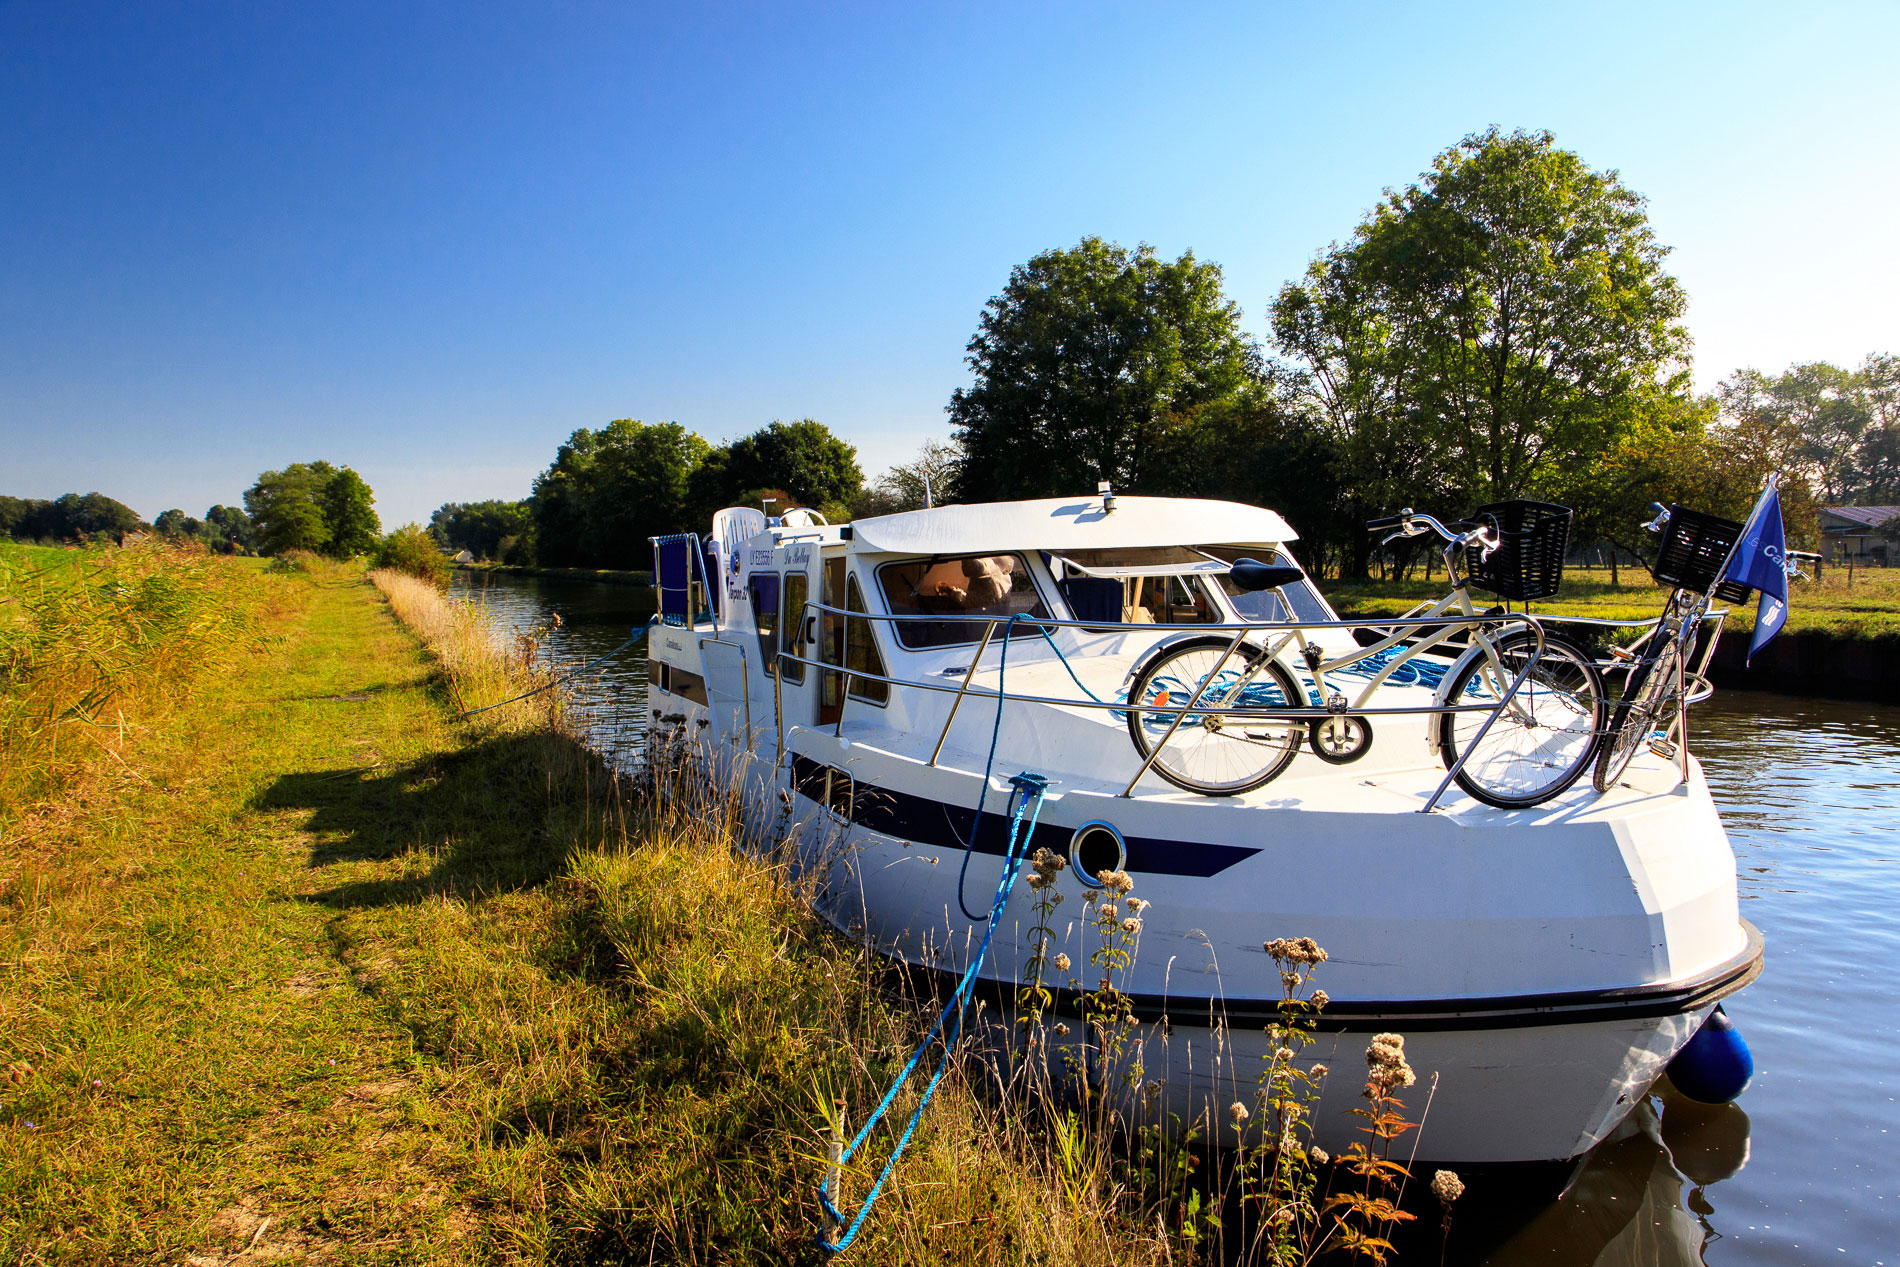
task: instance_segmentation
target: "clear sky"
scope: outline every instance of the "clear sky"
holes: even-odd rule
[[[779,418],[816,417],[856,445],[869,475],[947,433],[944,411],[981,308],[1019,261],[1090,234],[1217,261],[1256,336],[1276,290],[1446,146],[1488,125],[1540,128],[1641,192],[1690,297],[1698,383],[1706,387],[1732,370],[1900,350],[1895,208],[1900,206],[1900,4],[1444,4],[792,4],[162,3],[0,0],[0,492],[37,497],[100,489],[147,515],[237,501],[260,470],[319,457],[356,467],[373,486],[386,524],[424,518],[442,501],[522,496],[568,432],[619,417],[681,421],[717,442]]]

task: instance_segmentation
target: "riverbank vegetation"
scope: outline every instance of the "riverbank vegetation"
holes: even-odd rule
[[[1446,148],[1414,184],[1393,191],[1272,301],[1263,338],[1247,332],[1217,263],[1089,238],[1018,265],[982,312],[966,350],[973,381],[950,395],[950,444],[935,441],[866,486],[852,450],[814,420],[774,424],[722,447],[676,422],[619,421],[574,433],[522,502],[446,503],[430,525],[442,545],[497,562],[619,569],[648,566],[647,536],[704,529],[721,505],[814,506],[834,521],[945,502],[1090,495],[1103,479],[1123,493],[1224,498],[1278,508],[1300,531],[1302,558],[1320,573],[1356,582],[1374,571],[1378,550],[1363,523],[1408,505],[1456,516],[1487,502],[1528,496],[1574,507],[1573,542],[1639,560],[1654,547],[1637,528],[1654,499],[1741,519],[1769,471],[1783,472],[1782,507],[1792,545],[1815,548],[1819,504],[1900,502],[1900,356],[1871,355],[1853,369],[1817,362],[1773,373],[1738,368],[1706,396],[1692,391],[1684,295],[1635,189],[1539,132],[1489,130]]]
[[[417,578],[304,556],[288,570],[150,544],[93,558],[55,550],[44,565],[8,554],[7,595],[32,594],[32,638],[68,637],[73,653],[9,680],[44,682],[57,664],[97,663],[84,643],[105,617],[72,613],[106,593],[144,622],[138,644],[166,657],[166,708],[121,689],[123,745],[63,782],[50,778],[49,743],[7,764],[38,763],[38,811],[0,823],[0,1260],[56,1263],[175,1261],[730,1263],[818,1262],[816,1185],[834,1142],[867,1116],[915,1046],[934,1005],[899,988],[871,954],[824,928],[774,842],[747,836],[730,800],[688,780],[658,801],[567,733],[558,690],[465,716],[543,685],[529,637],[501,643],[478,609]],[[953,1062],[852,1252],[858,1262],[1120,1264],[1190,1262],[1230,1237],[1379,1233],[1361,1214],[1326,1210],[1319,1172],[1246,1153],[1222,1171],[1208,1152],[1099,1128],[1108,1115],[1043,1094],[998,1099],[982,1064]],[[892,1136],[880,1133],[834,1189],[847,1210],[864,1196]],[[1281,1188],[1304,1194],[1300,1220],[1249,1221]],[[1293,1112],[1282,1085],[1265,1077],[1256,1111]],[[898,1124],[918,1101],[912,1086],[893,1105]],[[1247,1120],[1239,1105],[1203,1137]]]
[[[1828,566],[1820,577],[1792,580],[1786,633],[1818,632],[1853,641],[1900,640],[1900,569]],[[1671,590],[1655,584],[1643,569],[1624,567],[1614,582],[1607,568],[1567,567],[1559,595],[1530,604],[1536,614],[1618,620],[1650,620],[1660,613]],[[1329,582],[1324,590],[1342,616],[1398,615],[1421,602],[1441,598],[1447,590],[1442,566],[1432,580],[1415,570],[1408,579],[1349,583]],[[1752,600],[1730,607],[1725,628],[1732,633],[1753,629],[1756,603]]]
[[[129,547],[77,551],[0,544],[0,834],[10,819],[70,788],[74,781],[101,762],[122,763],[126,749],[185,702],[201,675],[218,671],[255,649],[271,594],[250,564],[149,540]]]

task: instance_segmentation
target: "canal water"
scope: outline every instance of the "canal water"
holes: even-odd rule
[[[1900,707],[1724,690],[1692,715],[1693,740],[1737,854],[1743,914],[1765,934],[1768,958],[1762,978],[1725,1005],[1756,1056],[1757,1077],[1738,1103],[1712,1111],[1664,1092],[1639,1108],[1620,1133],[1591,1153],[1555,1200],[1546,1184],[1517,1186],[1509,1176],[1476,1175],[1454,1219],[1450,1261],[1504,1267],[1845,1264],[1900,1267],[1900,883]],[[619,645],[653,610],[650,590],[515,576],[471,584],[459,572],[457,589],[488,604],[503,627],[538,628],[561,616],[544,649],[556,666],[576,666]],[[646,713],[644,648],[636,648],[601,666],[578,685],[578,714],[597,746],[631,760]],[[1436,1263],[1434,1252],[1404,1259]]]

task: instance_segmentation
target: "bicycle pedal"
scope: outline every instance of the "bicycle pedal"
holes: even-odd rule
[[[1677,745],[1664,737],[1656,735],[1649,740],[1649,749],[1654,755],[1666,759],[1674,759],[1677,754]]]

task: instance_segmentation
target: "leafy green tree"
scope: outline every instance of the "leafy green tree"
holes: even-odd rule
[[[40,535],[33,530],[51,503],[44,499],[29,499],[0,495],[0,534],[15,539],[31,539]]]
[[[1258,350],[1239,328],[1240,310],[1223,293],[1220,266],[1197,261],[1191,252],[1166,263],[1146,244],[1130,250],[1091,235],[1072,248],[1047,251],[1014,269],[1003,292],[989,301],[966,351],[975,384],[954,392],[948,410],[962,453],[955,496],[965,501],[1092,492],[1103,478],[1125,492],[1155,491],[1150,464],[1160,440],[1171,427],[1204,405],[1234,397],[1256,381],[1260,368]]]
[[[330,528],[319,498],[337,469],[325,461],[294,463],[280,471],[265,471],[244,495],[245,509],[253,523],[256,544],[260,553],[272,557],[294,548],[325,554],[330,541]]]
[[[1611,172],[1595,172],[1545,132],[1502,133],[1494,127],[1443,152],[1419,183],[1387,196],[1344,245],[1334,245],[1311,266],[1304,281],[1284,288],[1273,310],[1276,342],[1307,367],[1306,391],[1327,414],[1349,453],[1355,478],[1384,486],[1382,501],[1398,500],[1399,482],[1433,472],[1409,469],[1401,449],[1418,455],[1446,477],[1437,492],[1481,501],[1533,493],[1550,473],[1616,449],[1635,424],[1642,394],[1680,379],[1688,349],[1682,289],[1661,267],[1667,253],[1648,226],[1643,199]]]
[[[513,542],[513,547],[518,553],[524,539],[532,534],[534,525],[531,501],[490,500],[473,503],[446,503],[433,514],[429,530],[440,545],[452,551],[468,550],[477,559],[504,560],[504,542]]]
[[[807,418],[788,423],[777,421],[726,446],[722,475],[725,486],[734,492],[758,488],[783,489],[802,506],[818,507],[831,503],[847,504],[858,496],[864,479],[856,460],[856,450],[817,421]]]
[[[393,569],[446,588],[453,570],[432,535],[420,525],[411,523],[390,532],[377,543],[371,561],[371,567]]]
[[[182,538],[195,538],[203,527],[199,520],[189,517],[181,509],[173,508],[162,512],[153,522],[153,528],[160,535],[175,539]]]
[[[26,509],[15,532],[22,538],[74,541],[98,538],[122,538],[125,534],[140,531],[148,526],[134,510],[116,500],[95,491],[84,495],[69,493],[50,501],[34,501],[26,504]]]
[[[634,568],[651,565],[650,536],[685,530],[691,479],[711,450],[706,441],[677,423],[648,423],[621,418],[598,430],[579,429],[562,445],[552,466],[536,479],[532,497],[536,540],[541,560],[553,565]]]
[[[243,552],[252,545],[252,522],[242,509],[218,504],[208,508],[200,532],[214,548],[229,553]]]
[[[376,547],[382,536],[381,522],[373,509],[373,491],[354,470],[346,466],[336,470],[318,492],[318,501],[329,534],[324,552],[335,559],[349,559],[368,552]]]

